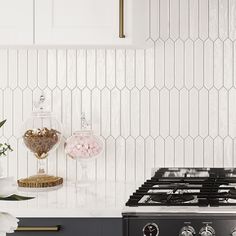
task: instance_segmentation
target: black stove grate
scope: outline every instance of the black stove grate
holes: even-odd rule
[[[125,206],[200,206],[204,207],[209,206],[227,206],[236,205],[236,169],[213,168],[205,169],[184,168],[174,169],[162,168],[157,170],[155,174],[151,179],[146,181],[129,199]]]

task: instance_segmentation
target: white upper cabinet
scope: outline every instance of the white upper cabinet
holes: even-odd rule
[[[0,45],[29,45],[33,44],[33,7],[33,0],[0,0]]]
[[[144,46],[147,37],[148,19],[148,0],[35,0],[35,45],[64,45],[87,46]],[[122,24],[123,26],[124,39],[120,37],[122,33]]]

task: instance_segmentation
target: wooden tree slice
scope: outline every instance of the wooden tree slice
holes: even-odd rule
[[[63,178],[54,176],[46,175],[35,175],[27,178],[21,179],[20,178],[17,182],[19,187],[30,188],[43,188],[54,187],[63,184]]]

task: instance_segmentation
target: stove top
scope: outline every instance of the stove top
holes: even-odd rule
[[[148,180],[131,196],[125,206],[193,206],[206,207],[229,206],[236,206],[236,169],[232,168],[161,168],[156,170],[152,178]]]

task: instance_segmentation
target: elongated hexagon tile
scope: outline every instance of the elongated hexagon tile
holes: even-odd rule
[[[234,72],[233,63],[233,44],[231,40],[227,39],[228,40],[224,41],[224,65],[223,63],[224,69],[224,87],[228,89],[230,89],[233,85],[233,76]]]
[[[179,114],[180,109],[179,98],[179,91],[175,88],[170,91],[170,133],[171,137],[176,138],[179,134],[179,124],[180,120],[179,118],[180,114]]]
[[[165,87],[169,89],[171,89],[174,85],[175,69],[175,65],[174,58],[175,60],[174,54],[175,56],[174,51],[175,53],[174,42],[170,39],[165,42],[165,62],[164,60],[165,66]]]
[[[209,15],[209,10],[208,8],[209,4],[209,0],[199,0],[199,32],[199,38],[203,39],[201,40],[206,40],[208,38],[209,32],[209,21],[208,23]]]
[[[224,74],[223,69],[223,42],[219,39],[217,39],[214,43],[214,86],[218,89],[220,89],[223,85]]]
[[[197,89],[194,88],[190,90],[189,95],[189,134],[192,138],[196,138],[199,134],[199,93]]]
[[[179,7],[180,11],[179,15],[180,19],[179,25],[180,37],[182,40],[187,40],[187,39],[189,36],[189,28],[190,30],[189,23],[189,13],[190,15],[189,8],[189,0],[182,0],[180,1],[179,2]]]
[[[201,137],[197,137],[194,141],[194,167],[203,167],[205,163],[204,162],[204,141]]]
[[[174,58],[174,80],[175,86],[177,89],[181,89],[184,85],[185,71],[185,57],[184,52],[185,54],[184,42],[181,40],[177,40],[175,43],[175,49],[174,53],[175,57]],[[187,77],[187,81],[188,80],[191,78]],[[187,62],[186,60],[186,63],[189,63],[189,61]]]
[[[189,89],[193,87],[194,83],[194,69],[195,71],[194,64],[194,45],[192,40],[186,40],[184,46],[184,60],[185,58],[184,67],[184,84],[187,89]]]
[[[218,38],[219,34],[219,14],[218,16],[219,8],[219,0],[209,0],[209,38],[212,40],[216,40]]]
[[[159,13],[160,15],[160,38],[164,40],[167,40],[168,36],[169,38],[170,30],[169,26],[170,18],[170,1],[162,0],[160,0],[160,5],[159,3],[160,9]]]
[[[204,42],[204,86],[208,89],[212,88],[214,83],[214,59],[213,42],[209,39]]]
[[[126,64],[126,51],[123,49],[117,49],[116,52],[116,87],[119,89],[123,89],[125,85],[126,75],[125,71],[126,72],[125,68]]]
[[[160,132],[160,95],[159,90],[158,90],[155,88],[150,91],[150,135],[155,138],[157,137]]]
[[[209,113],[208,115],[209,107],[209,91],[204,88],[199,91],[199,135],[204,138],[206,138],[209,134]]]

